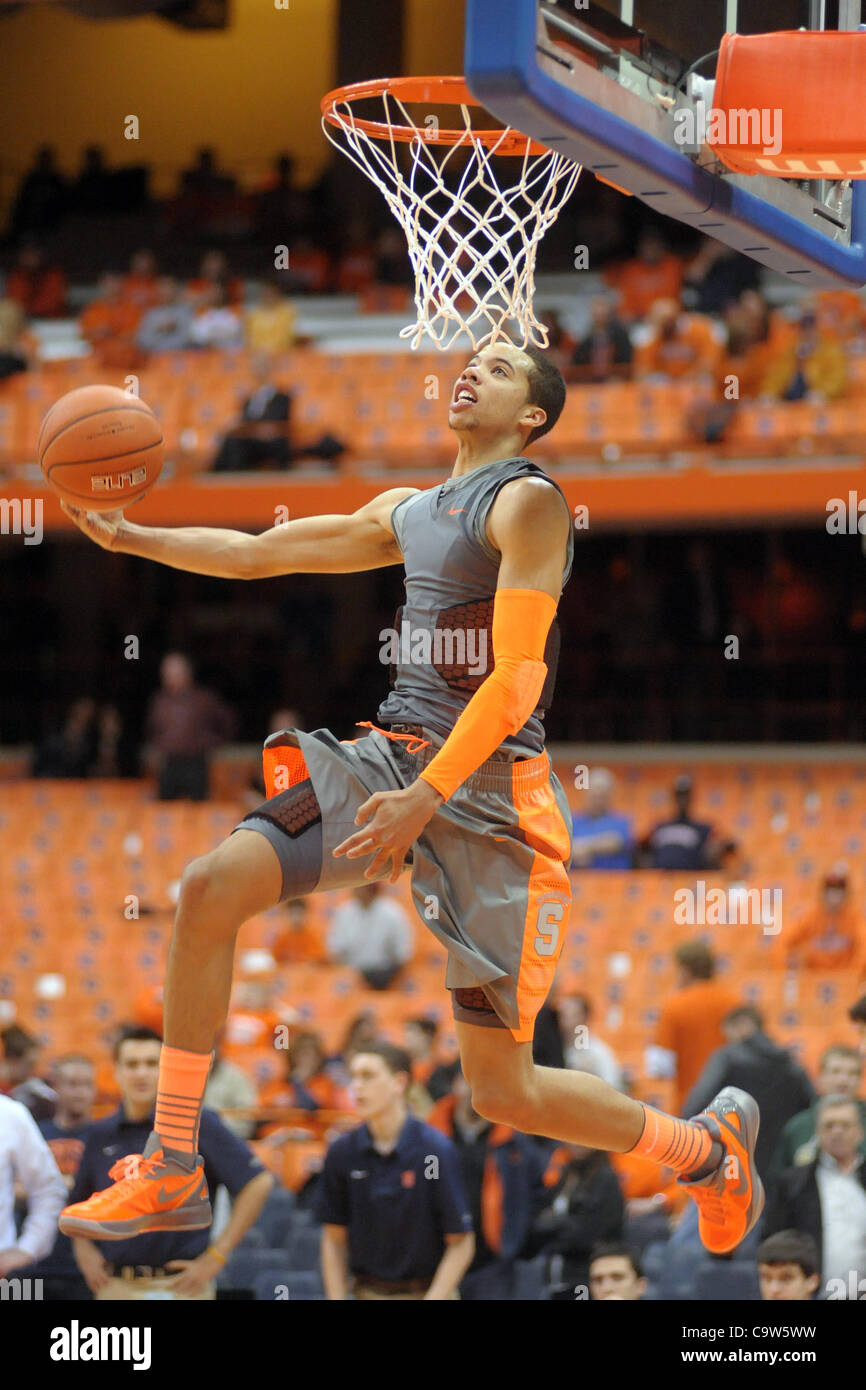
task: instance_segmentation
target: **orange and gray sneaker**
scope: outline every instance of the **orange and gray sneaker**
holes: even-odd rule
[[[192,1170],[171,1159],[165,1159],[161,1149],[157,1149],[148,1156],[131,1155],[116,1162],[109,1171],[113,1185],[63,1210],[59,1220],[59,1231],[70,1237],[80,1236],[100,1240],[122,1239],[146,1232],[169,1230],[190,1230],[210,1227],[212,1216],[202,1160]]]
[[[699,1233],[704,1246],[713,1254],[726,1254],[738,1246],[755,1226],[764,1206],[764,1189],[755,1167],[754,1154],[760,1119],[758,1107],[752,1096],[735,1087],[725,1087],[693,1122],[704,1126],[723,1149],[723,1157],[714,1171],[697,1180],[678,1179],[697,1203]]]

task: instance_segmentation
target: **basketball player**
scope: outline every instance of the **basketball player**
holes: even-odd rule
[[[111,1240],[144,1231],[208,1225],[211,1210],[196,1146],[201,1105],[215,1038],[226,1017],[237,933],[244,921],[287,899],[386,877],[393,883],[409,864],[415,907],[450,955],[445,985],[451,990],[463,1071],[471,1087],[473,1107],[487,1119],[567,1143],[640,1155],[677,1170],[698,1205],[702,1240],[717,1254],[738,1246],[760,1216],[764,1194],[752,1160],[759,1116],[752,1097],[729,1087],[692,1122],[673,1118],[626,1096],[591,1074],[535,1066],[532,1057],[533,1022],[554,978],[569,907],[570,813],[544,747],[543,715],[550,702],[558,649],[557,604],[573,562],[573,529],[563,492],[524,452],[555,425],[566,399],[562,375],[540,351],[498,341],[474,355],[455,384],[448,413],[458,452],[451,476],[437,488],[391,488],[353,514],[297,519],[256,536],[209,528],[152,528],[131,524],[118,512],[100,516],[63,507],[81,530],[102,547],[204,575],[240,579],[316,572],[347,573],[403,564],[407,597],[396,627],[392,688],[367,736],[341,743],[328,731],[283,730],[264,744],[268,796],[218,848],[191,863],[183,877],[165,987],[165,1026],[154,1134],[121,1181],[64,1212],[60,1226],[64,1233]],[[464,636],[466,651],[443,639]]]

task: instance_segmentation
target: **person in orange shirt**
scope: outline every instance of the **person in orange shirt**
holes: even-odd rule
[[[311,1030],[294,1034],[291,1045],[286,1054],[286,1075],[266,1084],[260,1092],[259,1105],[265,1111],[282,1109],[309,1111],[310,1125],[301,1120],[291,1128],[309,1129],[311,1133],[318,1133],[320,1127],[315,1119],[317,1111],[331,1111],[352,1112],[351,1097],[327,1069],[325,1052],[319,1035]],[[270,1118],[262,1126],[260,1138],[271,1136],[286,1128],[286,1120]]]
[[[680,380],[715,377],[723,354],[723,343],[712,320],[702,315],[681,313],[674,299],[660,299],[652,306],[648,318],[650,332],[645,342],[639,345],[635,354],[635,375],[639,378],[657,376]]]
[[[141,314],[152,308],[160,301],[160,279],[154,253],[148,249],[143,249],[134,253],[131,258],[129,272],[123,277],[121,293],[124,299],[138,308]]]
[[[135,365],[141,358],[140,351],[135,343],[135,334],[141,315],[140,308],[123,297],[123,278],[112,272],[102,276],[99,283],[99,295],[80,313],[79,324],[81,334],[90,344],[101,365],[122,367]]]
[[[28,317],[57,317],[63,315],[66,309],[66,280],[63,272],[59,267],[46,264],[41,249],[32,243],[27,243],[19,249],[16,264],[7,276],[5,292],[6,297],[18,303]]]
[[[715,961],[712,951],[703,941],[696,940],[680,944],[673,953],[679,974],[676,992],[665,1001],[661,1008],[654,1044],[648,1051],[647,1069],[653,1076],[675,1076],[675,1113],[681,1114],[687,1094],[698,1078],[708,1057],[727,1041],[722,1028],[722,1019],[742,1002],[737,991],[715,978]]]
[[[635,257],[617,266],[610,267],[605,274],[606,281],[618,292],[619,299],[618,308],[620,316],[627,321],[643,318],[658,299],[671,299],[679,304],[684,274],[684,266],[680,258],[670,253],[663,239],[654,228],[646,228],[639,239]]]
[[[289,921],[282,929],[270,949],[275,961],[280,965],[308,963],[323,964],[327,959],[321,932],[311,926],[308,899],[296,898],[285,903]]]
[[[836,869],[825,875],[821,883],[818,905],[799,921],[790,933],[782,932],[778,946],[780,960],[789,968],[801,967],[809,970],[856,970],[861,978],[866,971],[866,930],[862,917],[851,901],[850,881],[844,869]]]
[[[244,281],[239,277],[230,275],[227,257],[220,250],[212,250],[205,253],[200,264],[198,276],[189,281],[186,287],[188,297],[194,308],[204,307],[209,302],[214,289],[224,289],[229,303],[234,308],[242,308],[245,292]]]

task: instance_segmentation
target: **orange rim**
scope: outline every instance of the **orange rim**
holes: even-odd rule
[[[433,76],[373,79],[340,87],[325,95],[320,104],[323,118],[332,126],[342,129],[345,122],[335,114],[338,106],[350,106],[353,102],[391,94],[402,102],[465,106],[481,109],[462,77]],[[451,146],[467,142],[467,129],[441,128],[432,136],[426,128],[362,119],[353,113],[353,126],[371,138],[386,141],[410,142],[419,137],[429,144]],[[538,155],[550,152],[547,147],[519,132],[509,129],[471,130],[472,139],[503,155]]]

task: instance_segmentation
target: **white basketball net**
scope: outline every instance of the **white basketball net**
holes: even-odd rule
[[[548,333],[533,311],[537,246],[575,187],[582,167],[552,150],[532,155],[528,139],[524,153],[505,156],[516,170],[516,182],[500,186],[492,161],[513,131],[507,130],[489,148],[472,133],[470,107],[459,105],[466,134],[454,145],[436,145],[427,127],[418,127],[399,98],[387,90],[381,94],[388,125],[398,120],[415,132],[410,141],[373,137],[359,126],[348,100],[332,104],[329,109],[339,128],[323,118],[325,136],[376,184],[405,233],[415,277],[416,322],[400,330],[415,349],[426,335],[444,352],[465,332],[476,350],[482,342],[503,338],[518,345],[547,347]],[[409,151],[410,172],[403,174],[398,159],[401,148]],[[467,151],[466,164],[460,172],[457,151]],[[452,186],[445,178],[453,169]]]

